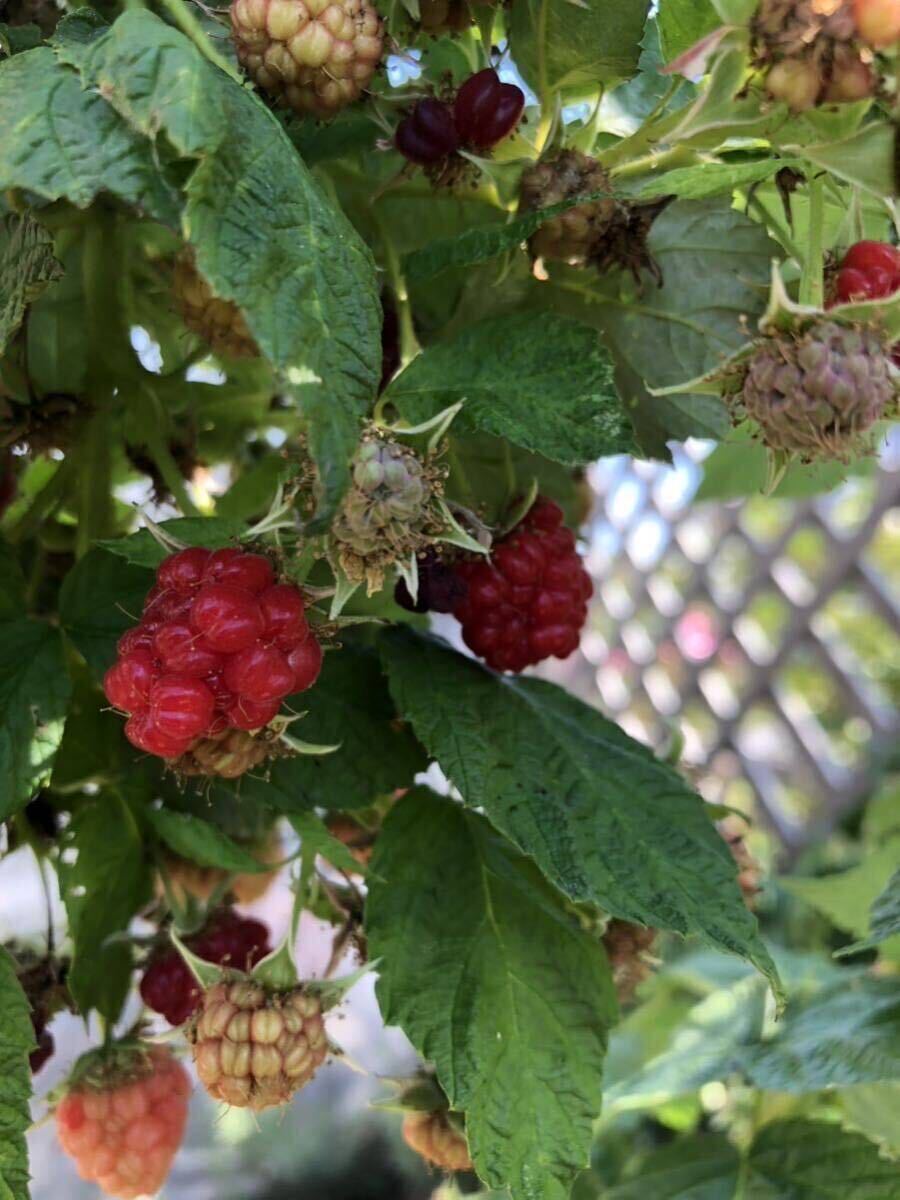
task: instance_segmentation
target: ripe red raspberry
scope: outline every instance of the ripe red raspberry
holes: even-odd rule
[[[64,1152],[73,1158],[81,1178],[96,1183],[106,1195],[126,1200],[156,1193],[166,1178],[185,1131],[191,1085],[187,1073],[166,1047],[152,1046],[129,1058],[124,1066],[118,1056],[115,1061],[118,1071],[88,1071],[75,1083],[56,1108],[57,1133]]]
[[[524,93],[514,84],[503,83],[493,69],[489,68],[471,75],[460,87],[454,101],[453,114],[460,139],[467,146],[482,149],[493,146],[512,132],[523,114],[525,101]]]
[[[134,746],[148,753],[171,760],[182,758],[198,739],[219,737],[232,729],[249,731],[264,728],[278,713],[283,696],[309,688],[319,675],[323,653],[307,622],[303,596],[295,584],[276,581],[272,562],[263,555],[230,548],[214,551],[192,547],[169,556],[157,569],[157,582],[147,595],[140,624],[123,635],[118,642],[118,659],[103,679],[107,698],[114,707],[130,715],[124,731]]]
[[[219,965],[230,966],[240,970],[248,970],[271,952],[268,929],[260,922],[240,915],[230,908],[217,912],[201,932],[185,940],[188,948],[201,959]],[[202,990],[184,960],[175,948],[168,948],[154,954],[142,977],[139,990],[142,998],[148,1007],[164,1016],[173,1026],[181,1025],[195,1012],[200,1002]]]
[[[463,563],[455,569],[468,585],[467,597],[455,606],[453,612],[462,625],[463,638],[469,648],[495,670],[517,672],[550,656],[565,658],[578,647],[580,631],[587,617],[587,601],[593,592],[591,581],[576,552],[574,534],[562,525],[563,511],[551,500],[539,498],[521,523],[494,547],[489,563],[482,560]]]
[[[872,240],[863,240],[852,245],[845,254],[841,264],[842,268],[854,268],[868,275],[876,268],[884,271],[900,280],[900,250],[891,244]]]
[[[425,167],[439,162],[457,150],[460,142],[451,106],[440,100],[428,97],[418,101],[412,110],[399,124],[395,134],[395,147],[409,161]]]
[[[888,47],[900,40],[900,0],[853,0],[853,16],[859,35],[872,46],[878,48]]]

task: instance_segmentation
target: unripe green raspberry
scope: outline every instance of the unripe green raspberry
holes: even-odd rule
[[[430,1112],[408,1112],[404,1118],[402,1129],[404,1139],[410,1147],[429,1162],[447,1171],[467,1171],[473,1169],[465,1135],[446,1111]]]
[[[198,271],[191,253],[185,252],[176,261],[173,277],[173,292],[178,309],[187,327],[204,339],[215,353],[223,357],[236,359],[259,356],[259,351],[241,312],[233,302],[216,297],[208,283]]]
[[[746,415],[758,423],[764,443],[772,449],[796,454],[805,460],[828,459],[842,461],[864,449],[864,434],[886,413],[896,394],[888,356],[881,338],[870,329],[845,327],[821,318],[801,333],[773,335],[759,342],[746,365],[738,400],[739,415]]]
[[[285,992],[269,992],[248,976],[232,976],[208,989],[188,1029],[198,1076],[211,1097],[237,1107],[248,1107],[256,1111],[287,1103],[296,1092],[311,1080],[328,1053],[320,1000],[301,986]]]
[[[231,19],[237,58],[260,88],[294,111],[327,119],[359,98],[368,86],[381,59],[383,48],[383,25],[375,8],[366,0],[232,0]]]
[[[255,734],[241,729],[229,728],[219,734],[198,740],[191,746],[190,750],[172,764],[175,772],[187,776],[202,776],[232,779],[238,778],[272,758],[284,753],[283,744],[276,738],[267,735],[266,729]]]

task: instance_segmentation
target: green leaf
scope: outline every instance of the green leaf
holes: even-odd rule
[[[203,867],[217,868],[234,873],[262,873],[271,869],[270,865],[261,862],[213,825],[190,814],[172,811],[165,808],[147,807],[143,813],[155,832],[177,855]]]
[[[42,46],[0,63],[0,127],[5,131],[0,147],[0,189],[24,188],[48,200],[67,199],[83,209],[105,190],[173,225],[179,223],[180,199],[152,151],[154,147],[109,106],[96,90],[85,90],[77,74],[59,63],[50,47]]]
[[[671,386],[704,375],[747,341],[766,306],[772,258],[778,250],[764,229],[720,200],[674,202],[653,222],[647,246],[662,273],[663,285],[658,288],[646,282],[641,292],[633,282],[626,280],[621,304],[600,303],[594,319],[616,362],[619,390],[631,414],[642,449],[649,454],[666,456],[666,440],[692,436],[721,437],[730,424],[724,406],[714,396],[652,397],[646,389]]]
[[[436,1071],[454,1109],[465,1111],[470,1150],[477,1172],[492,1187],[508,1185],[514,1200],[567,1200],[575,1174],[588,1164],[592,1122],[599,1112],[602,1069],[608,1029],[617,1010],[603,948],[575,925],[535,869],[496,834],[484,819],[424,789],[416,789],[392,810],[377,841],[365,922],[372,955],[381,959],[377,992],[385,1022],[400,1025]]]
[[[721,24],[719,17],[709,0],[662,0],[657,18],[661,45],[665,61],[671,61],[689,49]]]
[[[60,862],[61,891],[65,902],[74,949],[68,984],[82,1014],[95,1009],[109,1021],[116,1021],[131,985],[132,953],[130,944],[121,940],[107,941],[114,935],[126,930],[132,918],[149,899],[152,891],[150,872],[144,858],[140,829],[130,809],[119,796],[107,792],[78,812],[66,837],[66,849],[78,853],[73,864],[64,856]]]
[[[33,49],[41,44],[42,38],[40,27],[34,24],[17,25],[13,26],[0,22],[0,54],[12,55]]]
[[[510,54],[529,85],[547,101],[557,91],[595,94],[598,83],[610,84],[631,77],[637,68],[645,22],[650,6],[649,0],[581,0],[577,3],[561,3],[557,0],[517,0],[509,17]]]
[[[426,768],[425,754],[407,728],[400,727],[376,653],[353,645],[349,636],[343,648],[325,655],[322,673],[314,688],[287,700],[288,706],[307,714],[289,730],[304,741],[320,745],[341,744],[337,752],[319,757],[306,755],[275,761],[265,780],[245,778],[241,781],[241,793],[255,798],[288,815],[316,808],[344,810],[369,806],[377,796],[411,784],[417,772]]]
[[[885,121],[876,121],[867,124],[846,138],[819,143],[786,144],[781,146],[782,151],[804,159],[842,179],[884,199],[891,199],[895,193],[894,153],[895,133],[893,125]]]
[[[0,820],[8,818],[26,804],[37,790],[49,780],[56,751],[62,738],[65,715],[71,688],[60,632],[46,622],[24,618],[0,623]]]
[[[893,981],[859,977],[851,977],[823,991],[804,1007],[792,1008],[776,1030],[770,1042],[745,1050],[739,1057],[740,1067],[757,1087],[784,1092],[803,1093],[861,1083],[885,1081],[900,1078],[900,992]]]
[[[23,614],[26,606],[26,581],[14,549],[0,537],[0,622],[15,620]]]
[[[878,1143],[886,1154],[892,1156],[895,1160],[900,1159],[900,1081],[859,1085],[840,1090],[839,1097],[844,1116],[844,1125],[861,1132],[870,1140]]]
[[[862,939],[869,930],[870,911],[900,865],[900,837],[895,834],[884,838],[883,843],[868,854],[862,863],[843,871],[815,878],[787,877],[780,881],[784,888],[821,912],[838,928]]]
[[[624,1178],[602,1193],[604,1200],[714,1200],[738,1200],[739,1154],[724,1135],[699,1134],[693,1137],[683,1139],[630,1163]]]
[[[326,859],[334,867],[352,874],[366,874],[368,868],[355,859],[346,845],[330,834],[323,821],[312,813],[293,813],[288,819],[291,825],[300,837],[303,850],[310,850]]]
[[[275,117],[252,93],[212,66],[186,37],[145,10],[131,10],[119,18],[109,32],[84,48],[68,46],[61,53],[77,65],[85,83],[99,88],[112,107],[149,139],[164,132],[180,157],[198,162],[187,184],[182,229],[195,248],[198,267],[218,295],[239,305],[264,356],[278,369],[285,392],[297,402],[309,423],[309,443],[321,477],[319,524],[333,512],[349,479],[348,463],[359,437],[359,424],[374,396],[381,364],[381,314],[371,253],[342,213],[327,202]]]
[[[0,354],[4,353],[11,338],[20,325],[27,306],[40,292],[46,284],[59,277],[62,268],[53,255],[53,241],[48,232],[29,215],[10,214],[0,219]]]
[[[59,253],[64,274],[44,290],[29,307],[26,332],[29,386],[40,396],[77,396],[85,392],[89,339],[87,327],[87,309],[84,290],[84,238],[74,237],[62,243]]]
[[[898,1164],[881,1158],[876,1147],[863,1136],[843,1130],[834,1125],[801,1119],[770,1123],[758,1133],[749,1154],[747,1184],[740,1194],[742,1200],[851,1200],[897,1200]]]
[[[235,544],[246,529],[246,522],[241,518],[204,517],[176,519],[163,522],[160,528],[172,537],[188,546],[201,546],[211,549],[217,549]],[[97,546],[104,550],[121,557],[130,563],[143,567],[156,568],[172,551],[160,543],[149,529],[142,529],[125,537],[98,541]]]
[[[116,659],[116,642],[127,629],[138,623],[146,595],[154,583],[153,574],[147,569],[124,562],[121,558],[98,548],[88,552],[67,575],[60,593],[60,619],[63,629],[99,679]]]
[[[840,951],[841,956],[871,948],[900,934],[900,866],[894,872],[884,889],[876,898],[872,905],[871,912],[870,933],[862,940]]]
[[[5,1200],[29,1200],[28,1150],[25,1135],[31,1124],[29,1101],[32,1091],[28,1056],[34,1046],[34,1033],[30,1017],[30,1005],[17,979],[15,964],[6,950],[0,946],[0,1081],[0,1195]]]
[[[728,192],[749,187],[772,177],[784,167],[800,168],[803,164],[798,160],[775,158],[766,158],[755,161],[734,163],[728,162],[708,162],[694,166],[675,169],[649,178],[638,180],[630,191],[631,196],[642,199],[671,195],[683,200],[701,200]]]
[[[509,439],[514,444],[564,463],[584,463],[606,455],[629,452],[633,443],[630,425],[616,394],[609,357],[592,328],[549,313],[514,314],[477,323],[449,341],[437,343],[422,353],[392,382],[386,394],[412,424],[422,423],[457,401],[465,401],[452,426],[455,435],[478,430]]]
[[[95,787],[108,785],[118,778],[126,767],[126,757],[133,753],[124,738],[122,716],[110,709],[109,703],[86,665],[79,662],[72,665],[73,692],[66,717],[64,733],[54,761],[50,787],[57,792],[82,792],[86,785]]]
[[[436,641],[395,629],[382,636],[382,649],[397,707],[469,805],[485,810],[492,822],[526,853],[531,854],[549,879],[572,900],[593,903],[617,917],[686,934],[696,933],[709,943],[753,961],[780,992],[777,972],[737,886],[734,860],[706,813],[704,804],[677,772],[597,712],[554,685],[544,681],[498,676]]]
[[[703,478],[695,497],[695,502],[738,499],[766,491],[771,473],[769,457],[764,444],[752,437],[745,426],[731,433],[727,441],[721,443],[703,463]],[[873,468],[873,459],[862,459],[852,463],[828,462],[808,463],[792,462],[781,477],[776,488],[767,494],[778,498],[791,499],[803,498],[831,491],[850,476],[869,474]]]

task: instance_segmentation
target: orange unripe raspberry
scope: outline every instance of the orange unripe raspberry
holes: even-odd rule
[[[204,277],[197,271],[191,252],[185,252],[176,261],[173,278],[173,293],[177,307],[187,327],[204,339],[215,353],[228,358],[245,358],[259,356],[259,351],[241,312],[233,302],[216,297]]]
[[[404,1139],[411,1148],[432,1164],[449,1171],[465,1171],[473,1169],[465,1135],[454,1124],[446,1111],[429,1112],[408,1112],[404,1118],[402,1129]]]
[[[854,0],[853,9],[854,18],[859,35],[872,46],[878,48],[888,47],[900,40],[900,0]]]
[[[327,119],[358,99],[368,86],[381,59],[383,48],[383,25],[375,8],[366,0],[232,0],[231,19],[237,57],[259,88],[296,112]]]
[[[248,976],[233,976],[209,988],[188,1031],[198,1075],[211,1097],[237,1107],[248,1107],[257,1111],[285,1103],[310,1081],[327,1056],[327,1042],[319,998],[299,987],[286,992],[269,992]]]
[[[76,1085],[62,1100],[56,1110],[57,1135],[64,1151],[74,1159],[80,1177],[97,1184],[106,1195],[124,1200],[155,1194],[163,1184],[182,1139],[188,1113],[188,1099],[191,1089],[189,1077],[167,1047],[153,1046],[136,1068],[137,1074],[110,1085],[92,1086],[85,1082]]]

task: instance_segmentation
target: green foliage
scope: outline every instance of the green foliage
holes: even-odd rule
[[[592,903],[620,918],[685,933],[696,933],[717,946],[745,956],[758,965],[778,990],[777,974],[737,888],[733,861],[699,800],[676,772],[606,719],[559,688],[539,680],[507,680],[457,656],[439,643],[397,631],[383,637],[383,652],[397,706],[469,805],[482,810],[573,901]],[[490,742],[481,733],[489,720],[493,729]]]
[[[389,566],[380,590],[351,596],[330,535],[362,433],[374,424],[423,455],[441,521],[457,521],[456,541],[491,550],[539,495],[557,502],[574,532],[588,515],[584,468],[605,455],[668,458],[672,440],[715,439],[697,501],[725,501],[772,488],[780,499],[813,496],[874,468],[871,454],[853,463],[777,461],[740,414],[741,357],[774,311],[782,324],[803,319],[791,305],[831,299],[831,265],[859,238],[892,240],[896,196],[892,50],[872,57],[873,97],[793,112],[770,96],[747,35],[756,0],[527,0],[471,6],[472,24],[438,37],[421,30],[418,0],[380,1],[391,52],[415,49],[422,76],[395,87],[396,64],[376,74],[361,100],[326,124],[276,106],[225,47],[226,14],[173,0],[156,7],[106,0],[101,8],[39,14],[42,25],[0,24],[0,842],[57,873],[66,913],[71,1008],[112,1026],[125,1014],[147,927],[165,933],[173,897],[154,894],[153,870],[174,853],[199,871],[268,878],[258,856],[288,821],[301,844],[282,842],[299,902],[334,927],[334,958],[368,940],[382,1011],[432,1067],[465,1126],[476,1175],[508,1200],[808,1200],[894,1197],[900,1137],[894,1115],[900,1055],[897,803],[889,787],[817,857],[758,899],[760,920],[745,907],[731,850],[715,827],[725,810],[706,804],[682,775],[593,707],[546,680],[497,674],[425,633],[395,583],[426,598],[439,569],[430,553],[415,561],[393,524],[366,531]],[[260,547],[301,591],[307,622],[325,650],[321,675],[261,729],[223,745],[224,763],[252,764],[240,778],[182,776],[176,762],[135,749],[101,688],[123,632],[139,622],[158,567],[173,546]],[[497,57],[532,88],[523,121],[492,146],[469,143],[423,170],[397,151],[396,128],[423,94],[444,98]],[[27,1200],[29,1014],[8,953],[0,948],[0,1039],[5,1047],[0,1196]],[[594,160],[557,189],[563,202],[520,212],[520,177],[564,148]],[[133,694],[110,692],[155,725],[160,693],[140,691],[140,670],[155,672],[164,612],[152,609]],[[535,599],[519,583],[493,615],[507,633],[560,600],[549,586]],[[830,310],[832,319],[900,330],[900,301],[889,297]],[[549,221],[578,234],[572,247],[532,258]],[[177,293],[175,262],[196,264],[198,297]],[[236,687],[223,662],[211,680],[223,713]],[[212,318],[242,335],[242,358],[210,331]],[[447,798],[415,785],[423,771],[448,782]],[[573,195],[586,177],[610,181],[607,190]],[[450,424],[406,433],[455,407]],[[203,921],[206,902],[191,898],[187,917]],[[443,567],[464,575],[442,541]],[[303,653],[297,636],[269,646]]]
[[[28,1055],[35,1044],[27,1000],[16,977],[15,963],[5,949],[0,948],[0,1066],[2,1070],[0,1093],[0,1183],[3,1195],[11,1200],[27,1200],[29,1175],[25,1134],[30,1122],[28,1102],[31,1095],[30,1071],[28,1065]]]
[[[587,1163],[591,1124],[600,1107],[599,1084],[608,1028],[615,1021],[616,1003],[602,947],[580,931],[529,862],[504,843],[483,819],[420,788],[401,801],[386,823],[373,864],[374,876],[366,908],[366,926],[372,952],[383,959],[377,991],[386,1022],[401,1024],[423,1056],[433,1062],[452,1107],[466,1111],[470,1151],[480,1176],[494,1187],[508,1185],[515,1200],[537,1195],[564,1200],[577,1171]],[[429,883],[423,887],[407,873],[410,861]],[[523,1076],[535,1084],[523,1090]]]

